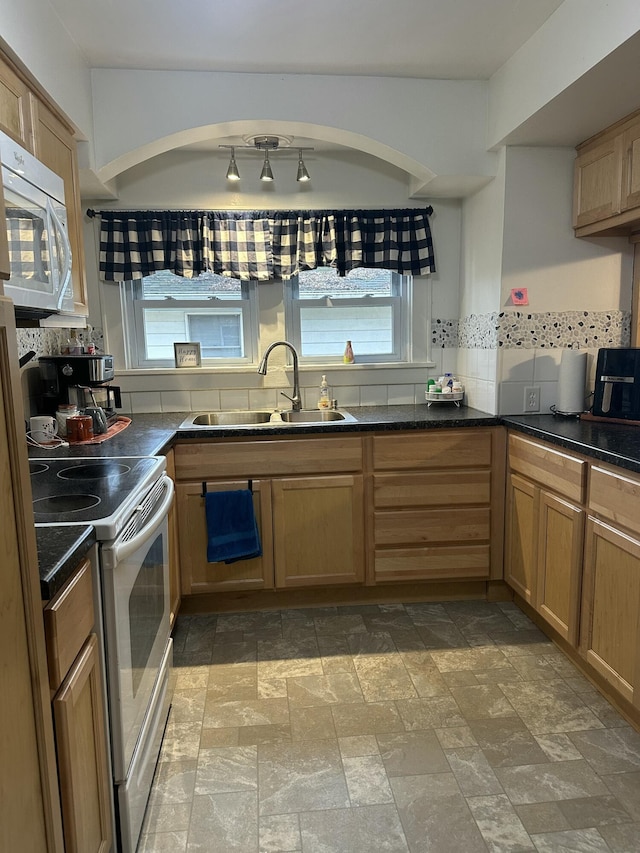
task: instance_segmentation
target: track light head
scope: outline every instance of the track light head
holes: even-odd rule
[[[306,182],[310,180],[310,175],[304,163],[302,155],[302,149],[299,149],[299,157],[297,175],[297,182]]]
[[[231,151],[231,156],[229,164],[226,175],[226,179],[232,181],[239,181],[240,177],[235,158],[235,150],[232,146]]]
[[[270,182],[274,180],[274,178],[269,159],[267,150],[265,150],[265,157],[263,166],[261,171],[260,178],[261,181]]]

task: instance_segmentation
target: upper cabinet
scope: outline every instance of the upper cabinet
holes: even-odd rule
[[[28,86],[6,62],[0,60],[0,129],[10,136],[29,151],[33,151],[33,123],[32,118],[33,96]]]
[[[574,180],[574,209],[573,224],[578,237],[596,234],[625,235],[640,230],[640,113],[636,113],[578,146]]]
[[[72,254],[72,275],[74,298],[73,317],[65,317],[62,323],[66,325],[80,326],[86,324],[88,309],[82,229],[82,220],[76,143],[72,128],[42,92],[31,86],[28,79],[0,52],[0,129],[9,135],[63,179],[68,220],[67,224]],[[4,277],[3,248],[0,244],[0,279]],[[42,321],[42,325],[60,325],[60,318]]]

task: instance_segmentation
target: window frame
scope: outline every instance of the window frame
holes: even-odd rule
[[[149,309],[176,309],[184,312],[186,327],[188,314],[223,314],[232,309],[240,313],[241,338],[243,342],[244,356],[239,358],[202,358],[202,367],[215,368],[251,366],[257,362],[259,322],[259,312],[256,281],[241,281],[241,299],[208,299],[204,300],[167,298],[146,300],[141,298],[143,279],[125,281],[120,284],[120,296],[126,364],[127,369],[154,369],[175,368],[174,358],[158,359],[147,358],[144,324],[144,310]],[[185,328],[185,340],[190,339]]]
[[[383,354],[368,354],[356,353],[356,363],[371,364],[407,364],[410,360],[413,336],[410,321],[413,290],[413,277],[403,275],[390,271],[396,294],[389,296],[373,296],[367,295],[336,298],[331,305],[338,310],[342,307],[358,307],[368,303],[375,306],[391,306],[393,310],[392,317],[392,352]],[[287,338],[298,350],[300,363],[306,365],[342,363],[343,354],[309,356],[302,353],[301,315],[300,311],[301,307],[326,307],[328,303],[326,295],[317,299],[297,298],[299,280],[297,276],[284,283],[284,300],[285,322]]]

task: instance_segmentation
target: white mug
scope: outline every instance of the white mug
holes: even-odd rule
[[[56,438],[58,431],[58,425],[56,419],[50,416],[35,416],[30,418],[30,430],[31,436],[37,443],[41,444],[50,443]]]

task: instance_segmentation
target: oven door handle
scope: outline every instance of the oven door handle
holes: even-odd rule
[[[166,492],[155,513],[150,518],[145,526],[131,539],[121,543],[116,541],[112,547],[114,565],[127,558],[152,537],[164,521],[168,513],[172,503],[174,494],[174,483],[168,475],[164,474],[162,480]]]

